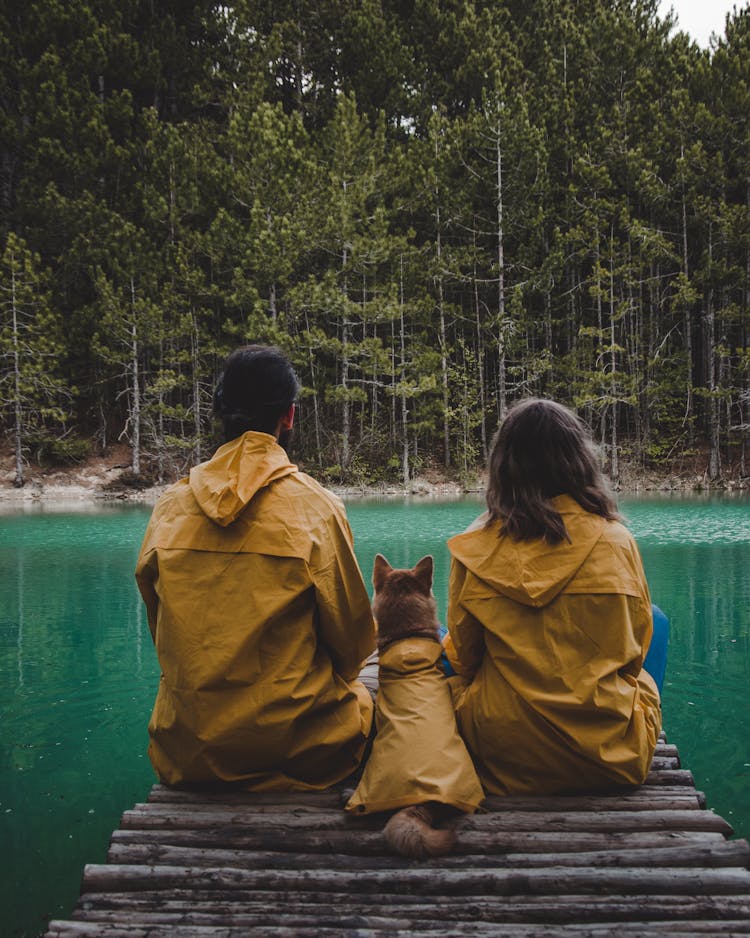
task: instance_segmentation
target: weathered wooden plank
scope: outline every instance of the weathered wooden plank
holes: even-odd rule
[[[423,868],[444,869],[470,869],[474,868],[525,869],[544,867],[594,867],[601,868],[672,867],[711,868],[742,867],[750,865],[750,844],[744,839],[700,847],[694,845],[639,849],[628,848],[572,853],[511,853],[490,855],[468,854],[447,856],[420,864]],[[391,870],[412,868],[414,862],[402,857],[386,856],[354,856],[335,853],[311,854],[187,847],[162,844],[146,844],[132,845],[112,844],[107,855],[108,863],[116,864],[206,867],[229,867],[241,869],[330,870]]]
[[[589,831],[632,830],[712,830],[731,836],[733,829],[724,819],[710,811],[680,810],[645,810],[628,813],[626,818],[618,811],[581,811],[568,813],[554,810],[530,812],[525,811],[481,813],[461,820],[462,828],[472,830],[498,830],[510,829],[518,831],[541,830]],[[279,836],[298,829],[337,830],[352,828],[378,829],[383,823],[379,816],[350,817],[339,811],[302,812],[294,814],[259,814],[250,810],[220,805],[182,806],[155,804],[142,804],[122,815],[121,825],[124,829],[175,828],[186,829],[215,828],[225,826],[279,831]]]
[[[695,787],[694,778],[690,770],[682,769],[675,769],[673,770],[651,770],[645,780],[645,784],[650,785],[682,785],[693,788]]]
[[[340,786],[319,791],[281,792],[252,792],[230,787],[203,788],[198,786],[183,788],[175,788],[156,783],[151,789],[148,796],[148,802],[187,803],[213,802],[224,803],[232,802],[248,804],[259,810],[268,805],[281,807],[285,810],[292,810],[296,807],[329,808],[342,808],[345,804],[354,788]]]
[[[397,878],[388,871],[372,870],[365,876],[349,871],[287,870],[245,870],[230,868],[204,868],[172,866],[101,865],[93,864],[84,868],[83,892],[182,888],[188,881],[202,888],[290,890],[294,885],[308,890],[378,892],[382,894],[399,894],[417,891],[424,895],[482,893],[493,895],[547,895],[599,893],[640,894],[688,894],[693,895],[750,894],[750,871],[743,869],[690,869],[674,868],[610,869],[550,867],[531,871],[509,871],[478,868],[470,870],[451,870],[428,868],[401,869]]]
[[[750,896],[693,896],[671,895],[649,896],[596,895],[526,896],[462,896],[459,903],[454,896],[401,895],[388,897],[387,914],[392,918],[428,922],[463,921],[509,923],[520,922],[550,924],[659,920],[672,922],[684,920],[750,920]],[[292,893],[178,889],[167,893],[154,891],[139,893],[90,893],[83,897],[80,908],[94,914],[99,910],[112,910],[124,915],[130,910],[161,910],[165,912],[186,913],[201,911],[218,917],[245,914],[268,918],[269,914],[289,914],[302,917],[308,916],[317,924],[330,908],[348,916],[359,915],[371,922],[376,915],[385,914],[382,896],[376,894],[314,893],[296,890]]]
[[[302,811],[294,813],[256,813],[248,806],[213,804],[205,805],[140,804],[122,814],[120,825],[122,829],[176,828],[183,829],[219,828],[223,826],[257,830],[277,830],[281,836],[292,830],[343,830],[352,828],[376,830],[383,826],[383,817],[367,816],[352,818],[341,811],[322,809],[318,812]]]
[[[111,844],[161,844],[190,847],[212,847],[230,849],[268,850],[307,854],[322,853],[336,853],[367,856],[392,855],[383,838],[382,831],[349,830],[345,831],[296,831],[280,841],[275,831],[247,831],[224,827],[219,830],[210,829],[190,830],[169,829],[143,830],[116,830],[112,836]],[[728,842],[720,832],[688,831],[621,831],[598,833],[583,832],[513,831],[498,832],[462,831],[454,848],[454,854],[472,853],[487,856],[512,852],[558,852],[605,851],[640,848],[656,851],[675,846],[699,848],[708,845],[720,846]]]
[[[726,820],[710,811],[670,810],[646,810],[629,814],[624,818],[622,813],[603,811],[578,812],[571,814],[563,812],[523,812],[478,814],[461,820],[464,829],[491,830],[502,830],[510,828],[517,830],[586,830],[590,831],[641,830],[699,830],[716,831],[731,837],[733,829]]]
[[[650,772],[656,772],[666,770],[678,770],[681,768],[679,756],[674,755],[654,755],[650,768]]]
[[[258,796],[241,792],[228,792],[223,795],[213,792],[183,791],[171,791],[157,785],[152,791],[146,804],[208,806],[236,807],[247,806],[252,807],[253,813],[277,814],[296,813],[301,814],[342,808],[348,799],[342,797],[284,801],[278,800],[278,795],[266,794],[262,802],[254,801]],[[700,793],[686,786],[642,786],[615,793],[583,795],[554,795],[555,804],[568,811],[587,810],[641,810],[646,802],[658,802],[658,807],[666,807],[671,803],[679,807],[700,807]],[[485,810],[496,811],[510,810],[547,811],[553,796],[535,796],[513,795],[508,797],[488,796],[481,807]],[[131,810],[140,810],[142,805],[137,805]]]
[[[282,925],[287,928],[352,929],[366,928],[371,930],[430,931],[434,934],[442,935],[444,926],[437,922],[423,919],[419,917],[385,915],[386,910],[365,915],[331,912],[316,909],[313,915],[289,911],[281,915],[275,915],[269,910],[252,913],[237,908],[235,911],[221,914],[204,910],[176,912],[157,909],[123,911],[109,910],[100,910],[95,913],[84,910],[77,914],[75,921],[130,925],[137,924],[159,926],[170,925],[181,930],[187,926],[208,926],[257,928]],[[494,934],[493,927],[512,924],[507,922],[482,923],[466,920],[465,925],[472,927],[472,933],[483,934]],[[604,923],[610,928],[615,927],[618,933],[622,931],[622,924],[635,925],[611,918]],[[707,930],[709,925],[723,927],[728,924],[720,920],[712,922],[703,920],[701,931]],[[691,932],[698,925],[699,921],[688,921]],[[527,923],[527,927],[537,924],[549,927],[552,923]],[[746,922],[746,930],[750,931],[750,923]],[[597,923],[588,922],[589,928]],[[734,925],[742,921],[734,919]]]
[[[471,923],[440,927],[439,931],[421,928],[406,929],[394,928],[377,929],[365,927],[349,928],[330,927],[258,926],[253,929],[253,938],[393,938],[436,938],[465,938],[470,935],[497,935],[518,938],[567,938],[574,935],[578,938],[614,938],[618,935],[646,935],[660,923],[638,922],[612,924],[606,923],[583,926],[509,925],[496,924],[482,925]],[[173,924],[148,925],[82,922],[52,922],[48,933],[51,938],[72,938],[76,936],[100,935],[104,938],[174,938]],[[669,928],[670,938],[685,938],[697,934],[725,935],[750,933],[750,927],[744,922],[720,922],[683,922],[676,928]],[[180,930],[180,938],[234,938],[248,934],[245,927],[185,925]]]
[[[706,805],[705,793],[687,785],[647,785],[617,793],[602,795],[529,796],[488,796],[479,810],[486,811],[548,811],[552,801],[570,811],[585,810],[641,810],[649,805],[655,808],[688,808],[703,809]],[[199,811],[202,806],[218,806],[243,810],[250,806],[254,813],[303,815],[316,808],[320,810],[338,810],[333,802],[321,800],[317,807],[311,803],[286,805],[266,800],[261,806],[256,806],[250,793],[229,792],[223,796],[213,793],[177,792],[177,797],[173,797],[165,790],[160,790],[145,804],[186,807],[191,806]],[[139,804],[130,809],[136,812],[142,808]]]
[[[654,809],[690,809],[699,810],[701,807],[697,791],[686,788],[681,789],[655,787],[647,789],[637,789],[631,792],[615,795],[559,795],[554,797],[513,795],[508,797],[488,796],[482,804],[482,810],[493,812],[514,811],[549,811],[553,801],[555,811],[577,812],[582,811],[641,811],[650,807]]]

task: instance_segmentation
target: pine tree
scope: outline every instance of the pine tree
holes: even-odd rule
[[[52,308],[46,283],[48,276],[41,268],[39,257],[32,254],[23,240],[11,231],[6,240],[0,271],[0,396],[6,418],[12,429],[15,464],[15,487],[22,487],[25,482],[25,456],[32,441],[40,446],[47,440],[64,435],[71,392],[59,375],[59,362],[62,349],[61,319]]]

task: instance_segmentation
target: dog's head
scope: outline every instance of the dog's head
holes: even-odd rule
[[[373,571],[373,583],[374,589],[373,610],[378,626],[378,645],[381,650],[396,640],[416,636],[429,638],[439,641],[436,605],[431,589],[433,576],[433,557],[425,556],[412,569],[394,569],[382,555],[378,554],[375,559]]]

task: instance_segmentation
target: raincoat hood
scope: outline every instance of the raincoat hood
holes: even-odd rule
[[[522,604],[538,608],[546,606],[556,598],[577,574],[601,537],[606,525],[605,519],[585,511],[570,496],[560,495],[552,502],[562,517],[571,540],[553,546],[544,540],[519,541],[500,536],[501,521],[482,528],[480,519],[465,532],[450,539],[448,543],[451,554],[468,570],[493,591]]]
[[[210,460],[191,469],[189,479],[190,487],[198,504],[207,517],[223,527],[232,523],[261,489],[273,482],[295,472],[298,468],[289,461],[286,453],[274,436],[262,432],[248,431],[241,436],[221,446]]]

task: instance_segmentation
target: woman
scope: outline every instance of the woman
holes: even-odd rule
[[[652,638],[652,608],[641,559],[634,539],[619,520],[615,502],[597,462],[595,450],[581,421],[570,410],[552,401],[529,399],[511,408],[493,442],[489,462],[488,511],[465,532],[447,542],[452,556],[446,653],[455,671],[456,710],[459,727],[487,793],[595,791],[621,784],[639,784],[646,779],[661,725],[659,689],[642,666]]]

